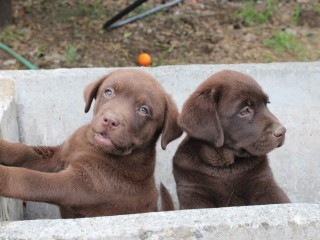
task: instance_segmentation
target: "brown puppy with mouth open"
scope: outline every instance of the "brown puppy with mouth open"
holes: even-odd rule
[[[138,70],[117,70],[88,85],[85,89],[84,96],[86,104],[85,112],[89,111],[93,99],[95,99],[92,122],[76,130],[62,145],[56,147],[32,146],[10,143],[3,140],[0,141],[0,182],[0,195],[5,197],[16,198],[28,201],[40,201],[59,205],[62,218],[99,216],[138,213],[157,211],[158,192],[155,185],[154,173],[156,150],[156,142],[161,134],[161,145],[164,150],[168,143],[180,136],[182,132],[177,124],[178,110],[171,98],[154,78],[145,72]]]
[[[177,150],[173,159],[173,171],[176,182],[179,201],[181,209],[200,208],[207,208],[248,205],[265,204],[288,203],[289,199],[275,182],[268,163],[267,154],[284,143],[286,129],[281,124],[278,119],[267,109],[268,97],[254,79],[239,72],[226,70],[214,74],[200,85],[184,104],[178,123],[187,135]]]

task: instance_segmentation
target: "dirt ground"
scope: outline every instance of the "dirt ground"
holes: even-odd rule
[[[320,57],[320,0],[310,0],[285,1],[277,0],[256,1],[198,0],[186,0],[175,6],[119,28],[111,31],[105,31],[101,28],[105,22],[134,1],[122,0],[113,1],[109,0],[62,0],[58,1],[40,0],[12,0],[13,8],[14,22],[0,31],[0,41],[7,45],[36,65],[44,69],[68,67],[100,67],[137,66],[136,60],[139,53],[146,52],[152,56],[152,66],[180,64],[260,63],[265,62],[300,61],[318,61]],[[9,55],[0,50],[0,69],[26,69],[26,67]],[[128,16],[133,16],[158,6],[165,1],[157,0],[149,0]]]

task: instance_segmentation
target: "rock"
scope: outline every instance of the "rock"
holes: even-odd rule
[[[50,55],[45,55],[44,58],[45,61],[48,61],[53,62],[57,64],[64,60],[65,58],[64,56],[57,53],[54,53]]]
[[[256,35],[251,33],[247,33],[247,34],[243,36],[244,41],[248,42],[252,42],[256,41],[257,37]]]
[[[5,66],[14,65],[18,62],[17,61],[16,59],[10,59],[8,60],[2,62],[4,63],[1,63]]]

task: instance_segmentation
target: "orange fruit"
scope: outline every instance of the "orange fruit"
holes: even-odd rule
[[[141,53],[141,55],[140,53],[137,60],[138,64],[138,65],[143,66],[150,66],[151,64],[151,56],[149,54],[145,53]]]

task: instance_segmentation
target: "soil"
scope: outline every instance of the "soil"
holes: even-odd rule
[[[124,0],[113,1],[109,0],[63,0],[59,1],[39,0],[12,0],[14,23],[2,29],[0,35],[0,40],[40,68],[45,69],[71,67],[112,67],[135,66],[137,57],[141,52],[148,52],[152,57],[152,66],[186,64],[258,63],[267,62],[298,61],[318,61],[320,57],[320,2],[316,0],[285,1],[277,0],[256,1],[198,0],[186,0],[177,5],[111,31],[106,31],[101,28],[105,22],[134,1]],[[0,69],[26,69],[26,67],[9,55],[0,50]],[[241,15],[249,4],[254,12],[262,13],[271,6],[266,22],[261,23],[254,21],[246,20],[249,14]],[[130,17],[160,5],[165,1],[150,0],[124,18]],[[276,38],[281,33],[289,35],[290,39]]]

